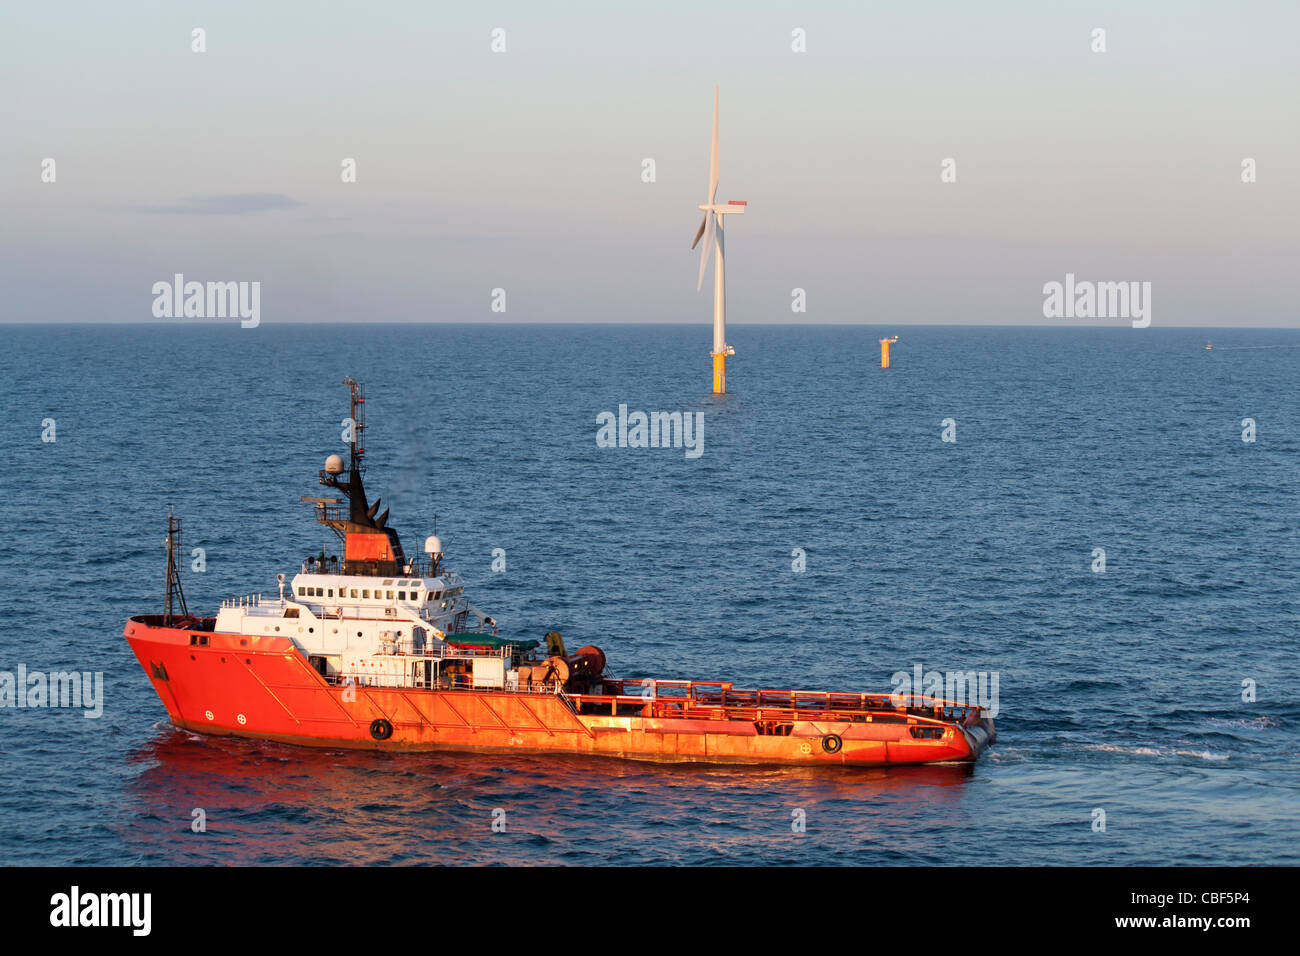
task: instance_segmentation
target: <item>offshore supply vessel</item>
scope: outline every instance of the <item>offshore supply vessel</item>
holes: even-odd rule
[[[169,515],[164,613],[132,616],[123,633],[176,727],[204,734],[250,737],[303,745],[408,751],[449,750],[553,752],[668,761],[874,766],[974,761],[996,738],[992,719],[981,707],[915,695],[738,689],[730,682],[615,678],[607,670],[604,652],[591,645],[570,653],[555,631],[540,641],[501,636],[496,620],[469,604],[461,580],[445,567],[440,539],[429,536],[421,556],[408,556],[377,500],[370,504],[363,486],[365,413],[364,387],[349,378],[351,402],[349,460],[330,454],[318,482],[344,496],[303,498],[341,541],[343,556],[308,556],[288,586],[280,573],[277,599],[256,595],[224,601],[214,618],[189,615],[177,567],[180,521]]]

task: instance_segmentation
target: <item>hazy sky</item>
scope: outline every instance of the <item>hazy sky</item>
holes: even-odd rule
[[[152,284],[183,272],[188,280],[260,280],[262,321],[711,322],[711,294],[696,292],[697,256],[689,250],[705,199],[713,84],[721,84],[721,199],[750,202],[728,225],[729,322],[1045,324],[1042,285],[1065,277],[1152,282],[1152,325],[1300,325],[1293,289],[1300,251],[1300,2],[731,3],[135,2],[113,2],[5,4],[0,31],[0,321],[151,321]],[[791,289],[806,289],[807,313],[791,313]],[[340,181],[343,158],[356,158],[357,183]],[[1241,183],[1243,158],[1256,160],[1258,182]],[[956,183],[939,181],[944,158],[956,160]],[[496,287],[506,289],[507,312],[489,311]],[[191,52],[193,28],[206,30],[206,53]],[[492,29],[505,29],[506,53],[491,52]],[[791,51],[793,29],[806,30],[807,53]],[[43,159],[56,160],[57,182],[41,182]],[[1106,53],[1089,50],[1096,27],[1106,29]],[[642,159],[655,160],[656,182],[642,182]]]

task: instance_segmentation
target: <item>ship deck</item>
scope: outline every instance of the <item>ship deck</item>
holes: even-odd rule
[[[796,720],[818,720],[857,723],[905,723],[928,722],[947,724],[961,721],[979,708],[936,698],[794,690],[761,690],[737,689],[729,682],[635,679],[603,680],[603,693],[571,693],[566,695],[578,714],[636,715],[659,718],[740,721],[771,725],[772,732],[780,733]]]

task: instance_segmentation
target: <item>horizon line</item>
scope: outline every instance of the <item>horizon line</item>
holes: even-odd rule
[[[1147,332],[1153,329],[1246,330],[1300,331],[1300,325],[1221,325],[1155,324],[1138,330],[1127,324],[974,323],[913,322],[794,322],[730,322],[728,326],[787,328],[975,328],[1076,329],[1105,329]],[[374,321],[354,320],[292,320],[258,323],[275,327],[360,327],[461,326],[484,327],[530,327],[577,326],[617,328],[626,327],[690,327],[711,328],[711,323],[695,321],[661,321],[615,322],[550,320],[546,321],[488,321],[427,319]],[[140,327],[200,329],[240,328],[238,316],[224,320],[202,319],[66,321],[56,320],[0,320],[0,327]]]

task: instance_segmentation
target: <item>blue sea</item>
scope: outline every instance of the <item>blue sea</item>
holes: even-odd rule
[[[1300,864],[1300,400],[1300,332],[1279,330],[733,326],[728,396],[712,396],[706,326],[232,325],[4,326],[0,363],[8,398],[0,430],[8,461],[0,571],[0,670],[103,672],[103,717],[88,720],[79,709],[0,708],[0,860],[12,864]],[[887,691],[896,671],[980,671],[998,674],[998,742],[976,766],[873,770],[670,766],[565,756],[358,753],[203,738],[174,729],[120,633],[127,616],[161,610],[167,507],[183,518],[185,554],[202,547],[207,567],[182,574],[190,610],[211,615],[224,597],[276,590],[275,577],[335,541],[299,497],[321,493],[316,474],[339,443],[349,375],[367,384],[367,486],[413,553],[435,528],[476,602],[520,638],[559,629],[569,645],[599,644],[617,676],[733,680],[738,687]],[[703,412],[704,451],[597,447],[597,415],[627,410]],[[880,370],[878,338],[897,333],[891,370]],[[493,549],[505,550],[506,570],[492,571]]]

